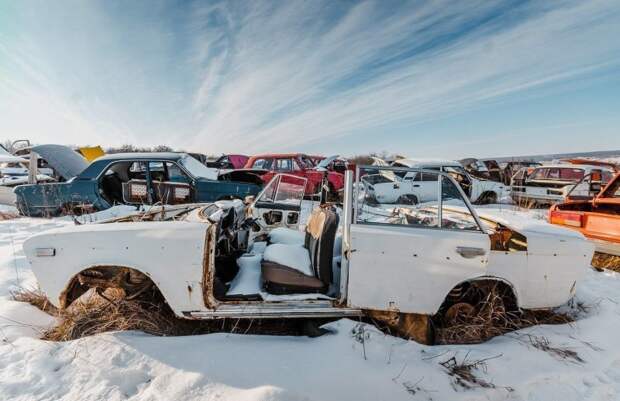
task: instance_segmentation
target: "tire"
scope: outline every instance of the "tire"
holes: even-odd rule
[[[494,192],[484,192],[480,197],[476,203],[482,205],[490,204],[494,204],[497,203],[497,194]]]
[[[402,195],[397,199],[397,203],[399,204],[410,205],[415,205],[419,203],[418,197],[415,195],[409,194],[405,194],[407,195]]]

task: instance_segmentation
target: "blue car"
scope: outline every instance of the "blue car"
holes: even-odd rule
[[[32,149],[55,169],[61,182],[23,185],[15,187],[16,205],[22,215],[37,217],[48,217],[71,213],[79,213],[103,210],[117,204],[173,204],[216,201],[236,198],[241,199],[249,195],[255,195],[262,189],[257,178],[255,182],[243,182],[231,181],[224,176],[219,176],[216,170],[207,167],[191,156],[185,153],[133,153],[113,154],[100,157],[88,165],[85,159],[69,148],[58,145],[40,145]]]

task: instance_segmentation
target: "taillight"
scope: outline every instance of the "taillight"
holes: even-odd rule
[[[582,227],[583,223],[583,215],[579,213],[563,211],[554,210],[550,212],[549,218],[550,223],[575,227]]]

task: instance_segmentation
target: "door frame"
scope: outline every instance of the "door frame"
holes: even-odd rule
[[[472,205],[468,196],[457,182],[447,173],[443,171],[432,170],[420,168],[412,168],[385,166],[375,166],[362,165],[356,166],[355,177],[355,188],[353,185],[354,176],[352,171],[345,172],[343,211],[343,216],[344,220],[343,225],[342,252],[340,278],[340,295],[339,302],[344,305],[348,303],[349,285],[349,274],[351,253],[355,251],[351,245],[351,227],[357,220],[359,209],[360,171],[371,168],[377,168],[381,170],[414,172],[434,174],[438,176],[437,188],[438,194],[438,203],[437,207],[438,211],[438,229],[442,229],[442,208],[443,204],[442,185],[442,180],[446,179],[456,187],[468,210],[476,223],[481,234],[488,235],[488,233]]]

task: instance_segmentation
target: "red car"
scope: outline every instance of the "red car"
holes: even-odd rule
[[[248,156],[242,155],[230,154],[226,154],[221,156],[217,159],[213,161],[206,162],[207,167],[211,167],[221,169],[240,169],[244,167],[248,160]]]
[[[329,191],[333,196],[344,187],[344,175],[338,172],[330,171],[323,169],[317,167],[309,156],[299,153],[292,153],[290,154],[270,154],[258,155],[250,157],[244,168],[246,170],[255,170],[262,171],[261,178],[264,183],[269,182],[277,173],[285,173],[307,178],[306,194],[316,194],[320,193],[324,176],[327,176]]]
[[[566,201],[552,206],[549,212],[549,223],[562,225],[580,232],[596,244],[596,251],[600,254],[599,259],[595,259],[592,263],[599,263],[609,261],[609,266],[602,265],[597,267],[613,267],[620,270],[620,173],[618,173],[597,196],[589,200],[575,200],[570,198]]]

